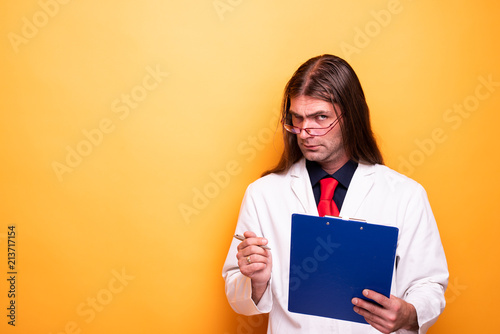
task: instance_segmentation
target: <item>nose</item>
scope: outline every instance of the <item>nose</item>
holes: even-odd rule
[[[311,137],[311,135],[309,135],[305,129],[309,127],[309,123],[308,120],[305,120],[300,124],[301,128],[301,132],[297,135],[299,138],[304,139]]]
[[[296,135],[301,139],[306,139],[310,137],[313,137],[306,132],[308,131],[305,131],[305,128],[301,128],[301,132],[298,134]]]

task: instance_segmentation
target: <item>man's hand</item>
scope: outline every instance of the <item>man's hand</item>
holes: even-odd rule
[[[237,246],[238,252],[236,255],[241,273],[251,279],[252,283],[252,298],[257,305],[266,289],[271,276],[272,262],[271,251],[259,247],[259,245],[266,245],[268,241],[264,238],[256,237],[255,233],[247,231],[244,235],[246,239]]]
[[[414,330],[418,330],[417,314],[413,305],[404,301],[404,300],[392,295],[389,299],[383,295],[371,290],[365,289],[363,291],[363,295],[381,305],[382,307],[358,298],[353,298],[352,302],[354,305],[354,311],[363,316],[368,323],[382,333],[389,333],[394,332],[400,329]]]

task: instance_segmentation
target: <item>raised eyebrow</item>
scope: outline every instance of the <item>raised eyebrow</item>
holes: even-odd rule
[[[328,110],[319,110],[310,114],[304,115],[307,117],[314,117],[322,115],[326,115],[327,116],[332,112]],[[289,110],[289,114],[296,117],[302,117],[304,116],[300,115],[292,110]]]

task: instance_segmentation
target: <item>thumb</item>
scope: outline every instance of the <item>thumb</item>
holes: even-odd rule
[[[245,239],[246,238],[252,238],[256,237],[256,234],[255,233],[250,231],[248,231],[244,232]]]

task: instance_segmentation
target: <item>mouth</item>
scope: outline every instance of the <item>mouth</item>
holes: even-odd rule
[[[319,145],[308,144],[302,143],[302,145],[305,149],[310,150],[315,150],[319,148]]]

